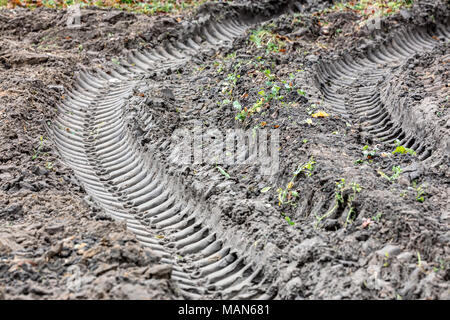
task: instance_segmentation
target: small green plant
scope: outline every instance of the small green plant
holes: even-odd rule
[[[402,171],[403,170],[399,167],[401,166],[393,166],[392,171],[395,173],[391,176],[391,180],[397,180],[400,175]]]
[[[376,215],[372,217],[372,220],[376,222],[379,222],[380,221],[383,214],[384,213],[377,213]]]
[[[394,154],[398,154],[396,153],[403,154],[409,154],[415,156],[416,154],[416,153],[413,149],[407,148],[401,145],[399,140],[395,140],[396,145],[396,149],[391,153]]]
[[[378,151],[378,148],[376,147],[372,149],[367,145],[365,145],[362,149],[363,159],[358,159],[353,163],[356,164],[361,164],[366,163],[367,159],[369,162],[373,162],[373,160],[372,160],[376,155]]]
[[[226,179],[230,179],[231,178],[229,174],[221,167],[217,165],[216,166],[216,167],[222,175],[226,177]]]
[[[237,53],[235,50],[235,52],[228,54],[225,58],[225,60],[228,60],[236,58]]]
[[[425,200],[425,196],[427,196],[428,195],[425,189],[426,187],[425,185],[421,185],[417,187],[415,187],[416,183],[414,181],[413,186],[416,191],[416,201],[423,203]]]
[[[283,100],[284,96],[279,95],[279,94],[281,87],[275,84],[273,84],[271,90],[268,92],[261,90],[257,94],[263,97],[265,101],[269,102],[272,100]]]
[[[278,52],[280,49],[276,42],[270,41],[267,44],[267,52]]]
[[[365,145],[362,150],[362,152],[365,158],[369,159],[373,159],[375,157],[378,150],[378,148],[376,147],[371,150],[370,150],[368,145]]]
[[[268,67],[260,71],[267,79],[266,84],[266,88],[258,90],[257,93],[258,99],[252,104],[235,108],[239,111],[235,116],[235,120],[242,122],[249,120],[254,114],[262,112],[264,108],[270,109],[271,104],[278,103],[282,106],[289,104],[285,100],[285,93],[291,92],[294,88],[292,82],[283,79],[279,79],[275,74],[274,75]],[[226,80],[230,83],[230,86],[234,87],[237,78],[232,74],[230,74]],[[222,93],[225,93],[228,87],[222,90]],[[245,97],[249,97],[247,93]],[[230,89],[230,96],[232,92]],[[262,115],[264,115],[263,111]]]
[[[34,153],[32,157],[32,160],[35,160],[39,156],[44,145],[44,142],[45,140],[43,136],[40,136],[39,140],[39,144],[37,148],[37,149],[34,150]]]
[[[279,206],[290,204],[295,206],[295,201],[299,196],[299,194],[295,191],[291,191],[291,190],[293,186],[293,182],[289,182],[285,189],[281,188],[277,188],[278,196]]]
[[[248,107],[242,108],[238,108],[239,112],[235,117],[235,119],[240,121],[244,121],[252,116],[255,112],[261,112],[263,106],[273,100],[281,100],[285,97],[280,95],[279,94],[281,87],[277,86],[278,85],[273,85],[269,93],[263,90],[258,91],[258,95],[261,96],[251,107],[247,108]]]
[[[351,186],[353,192],[348,198],[349,208],[348,213],[346,217],[346,220],[344,226],[345,228],[349,222],[350,224],[354,219],[354,208],[352,205],[352,203],[356,197],[356,194],[360,192],[361,192],[362,189],[360,185],[352,181]]]
[[[235,117],[235,119],[240,121],[244,121],[248,118],[249,118],[256,112],[260,112],[265,102],[265,98],[261,98],[249,108],[245,107],[246,108],[239,107],[241,108],[236,108],[240,111],[238,113]]]
[[[400,175],[402,171],[403,170],[399,167],[401,166],[394,166],[392,167],[393,175],[391,176],[389,176],[385,174],[385,173],[380,170],[378,170],[378,172],[381,176],[385,178],[391,182],[394,182]]]
[[[296,224],[291,220],[292,219],[283,213],[281,213],[281,214],[288,223],[289,225],[293,226]]]
[[[242,108],[241,103],[240,105],[239,101],[234,101],[233,103],[233,107],[236,109],[241,110]]]
[[[249,40],[255,44],[258,48],[262,47],[262,43],[265,37],[271,34],[270,31],[264,28],[259,28],[261,29],[253,30],[251,32],[251,36],[250,34]]]
[[[388,267],[389,265],[389,254],[387,251],[385,254],[384,260],[383,267]]]
[[[227,78],[225,80],[234,85],[236,85],[237,81],[240,77],[241,76],[234,73],[231,74],[228,74]]]
[[[270,69],[265,69],[263,72],[266,77],[271,81],[272,81],[277,77],[273,74],[272,74]]]
[[[294,173],[294,178],[298,176],[300,173],[304,173],[307,177],[310,177],[315,167],[314,166],[316,163],[312,157],[311,158],[308,162],[304,164],[299,166]]]
[[[298,166],[296,170],[294,171],[293,176],[285,188],[277,188],[278,196],[278,205],[281,206],[286,204],[290,204],[295,206],[295,202],[299,197],[298,191],[290,190],[293,188],[296,178],[302,173],[307,177],[311,176],[314,169],[314,166],[316,163],[312,157],[308,162]]]
[[[218,74],[222,73],[225,67],[224,64],[218,61],[214,61],[214,63],[213,63],[216,68],[217,68],[216,73]]]
[[[225,99],[220,102],[217,103],[220,105],[225,105],[223,106],[231,104],[231,100],[227,99]],[[234,104],[233,105],[234,107]]]
[[[275,34],[271,31],[272,25],[267,25],[256,30],[252,30],[249,39],[257,48],[262,48],[264,45],[266,48],[266,53],[275,52],[280,52],[285,45],[284,41],[281,40],[282,37]]]
[[[441,269],[442,271],[445,270],[445,263],[443,259],[439,259],[439,267],[433,267],[433,271],[435,272],[439,272]]]
[[[348,211],[344,225],[345,228],[349,222],[350,224],[354,220],[355,212],[355,208],[353,207],[353,203],[356,198],[357,194],[361,192],[362,188],[360,185],[354,182],[350,183],[350,185],[347,184],[345,179],[343,177],[340,181],[336,182],[335,195],[335,203],[333,207],[326,213],[320,217],[315,214],[316,218],[316,228],[321,221],[327,218],[341,206],[345,206],[345,201],[344,194],[346,190],[350,188],[353,192],[347,197],[346,206]]]
[[[232,97],[233,91],[236,86],[236,84],[238,80],[241,76],[239,74],[233,73],[229,73],[225,79],[225,85],[222,91],[222,93],[226,93],[231,97]]]

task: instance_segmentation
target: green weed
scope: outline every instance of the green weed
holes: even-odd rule
[[[320,217],[315,214],[316,218],[316,222],[315,226],[317,227],[321,221],[327,218],[337,210],[340,206],[344,206],[345,202],[344,195],[345,191],[350,188],[352,192],[348,197],[346,202],[347,202],[348,213],[344,225],[345,228],[349,222],[350,224],[354,218],[355,210],[353,206],[353,203],[356,198],[357,194],[361,192],[362,188],[358,183],[351,182],[349,186],[343,177],[340,181],[336,182],[335,195],[335,205],[326,213]]]
[[[391,182],[394,182],[400,175],[402,171],[403,170],[399,167],[401,166],[394,166],[392,167],[393,175],[391,176],[389,176],[385,174],[385,173],[380,170],[378,170],[378,172],[381,176],[385,178]]]
[[[410,154],[414,156],[416,155],[416,153],[413,149],[407,148],[401,145],[399,140],[395,140],[396,145],[396,149],[391,153],[394,154],[398,154],[396,153],[403,154]]]
[[[423,203],[425,200],[425,198],[428,194],[426,190],[426,185],[422,184],[422,185],[416,187],[416,183],[414,180],[413,184],[413,188],[415,188],[416,192],[416,201]]]
[[[314,169],[316,163],[312,157],[309,161],[303,164],[299,165],[295,171],[294,170],[293,176],[285,188],[277,188],[278,196],[278,205],[280,206],[290,204],[295,206],[295,201],[300,197],[297,191],[292,190],[296,179],[299,175],[303,173],[307,177],[311,176]]]
[[[44,142],[45,140],[43,136],[40,136],[39,140],[39,144],[37,148],[34,151],[34,153],[32,157],[32,160],[35,160],[39,156],[44,145]]]
[[[266,47],[266,53],[276,52],[280,52],[285,46],[285,42],[281,40],[281,37],[274,34],[271,30],[272,26],[268,25],[260,28],[256,30],[252,30],[249,39],[254,45],[258,48]]]
[[[96,6],[102,8],[111,8],[152,15],[161,14],[171,14],[180,13],[185,10],[189,10],[202,4],[208,0],[186,0],[182,1],[174,0],[153,0],[149,1],[123,0],[53,0],[31,1],[30,0],[24,1],[22,0],[20,5],[32,9],[39,7],[44,7],[56,9],[63,9],[76,3],[79,3],[81,8],[89,6]],[[0,0],[0,7],[3,7],[7,5],[8,1],[4,0]]]
[[[221,174],[227,178],[225,179],[229,179],[231,178],[229,174],[221,167],[217,165],[216,166],[216,167]]]
[[[296,224],[291,220],[292,219],[283,213],[281,213],[281,214],[288,223],[289,225],[293,226]]]

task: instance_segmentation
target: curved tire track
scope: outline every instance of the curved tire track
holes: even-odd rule
[[[245,31],[248,26],[234,19],[229,19],[222,23],[212,22],[197,28],[192,38],[162,45],[151,51],[131,53],[126,61],[107,73],[99,70],[94,73],[82,72],[78,75],[75,86],[58,107],[59,112],[50,131],[61,155],[84,186],[86,191],[108,214],[117,219],[126,221],[128,227],[142,244],[162,256],[162,262],[173,265],[172,276],[186,298],[203,298],[210,295],[226,298],[247,298],[268,299],[272,297],[269,280],[265,278],[262,266],[257,266],[253,259],[237,250],[221,231],[215,229],[214,225],[200,207],[183,198],[181,193],[159,168],[159,164],[151,155],[143,154],[129,130],[125,118],[125,107],[127,99],[133,95],[133,89],[139,81],[139,76],[151,71],[164,70],[182,65],[193,55],[198,53],[205,45],[215,47],[221,42],[231,40]]]
[[[348,54],[335,61],[320,64],[317,68],[316,80],[328,106],[334,112],[345,118],[352,118],[356,120],[363,120],[367,125],[364,129],[371,134],[373,138],[390,143],[398,139],[401,144],[416,151],[421,160],[427,159],[431,154],[431,149],[409,128],[399,120],[391,106],[386,105],[380,98],[380,90],[378,85],[385,79],[391,67],[399,65],[418,53],[432,50],[441,40],[448,41],[450,37],[450,27],[438,26],[434,32],[424,28],[416,28],[399,32],[383,44],[373,48],[369,48],[363,57],[353,58]]]

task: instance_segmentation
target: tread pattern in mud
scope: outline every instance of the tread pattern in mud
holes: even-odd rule
[[[181,41],[167,42],[151,51],[130,53],[127,59],[110,71],[83,72],[79,74],[74,88],[59,105],[59,113],[50,131],[62,157],[73,170],[89,195],[111,216],[126,221],[128,227],[142,244],[162,256],[162,262],[173,265],[172,276],[186,298],[204,298],[209,296],[242,299],[270,299],[276,295],[274,286],[264,270],[264,265],[255,259],[251,254],[237,248],[225,233],[217,227],[200,206],[185,197],[176,183],[163,172],[156,157],[142,151],[126,120],[126,106],[143,76],[156,71],[180,67],[206,47],[215,48],[223,41],[228,41],[242,34],[254,20],[227,19],[219,23],[212,21],[196,28],[191,36]],[[368,119],[367,131],[375,137],[387,141],[400,140],[402,144],[415,150],[423,160],[430,155],[430,151],[425,144],[399,122],[388,106],[381,101],[378,84],[385,78],[388,67],[400,64],[418,52],[430,50],[438,43],[434,36],[447,40],[450,36],[448,29],[438,28],[435,34],[418,28],[400,33],[383,45],[368,50],[363,57],[353,58],[349,55],[333,62],[320,64],[317,70],[317,80],[327,103],[333,111],[347,118]],[[323,209],[328,202],[323,200],[312,211]]]
[[[272,297],[269,289],[270,283],[264,276],[263,269],[248,257],[235,249],[219,231],[215,230],[214,225],[205,221],[205,216],[197,206],[183,198],[178,190],[166,179],[153,156],[140,152],[137,142],[127,127],[124,107],[128,98],[132,96],[140,74],[180,66],[192,55],[198,53],[203,45],[217,46],[219,42],[231,40],[245,31],[248,26],[237,20],[229,19],[222,23],[211,22],[199,28],[193,37],[181,42],[167,43],[149,52],[132,52],[127,61],[109,72],[98,71],[94,74],[83,72],[79,74],[75,87],[62,102],[59,107],[59,114],[50,130],[60,153],[82,183],[87,193],[112,217],[128,221],[127,225],[141,243],[162,256],[162,261],[173,265],[172,276],[186,298],[196,298],[211,294],[225,298],[268,299]]]
[[[332,111],[347,119],[364,120],[366,124],[365,129],[373,138],[390,143],[399,140],[401,144],[416,151],[421,160],[427,159],[431,154],[431,149],[419,138],[400,121],[400,115],[394,113],[393,106],[388,106],[381,100],[379,84],[386,78],[391,67],[397,66],[418,53],[432,50],[441,41],[448,41],[450,34],[448,27],[438,26],[434,33],[425,28],[415,28],[401,31],[396,34],[388,41],[381,45],[371,48],[361,57],[353,58],[348,54],[335,61],[320,64],[317,69],[316,80],[327,104]]]

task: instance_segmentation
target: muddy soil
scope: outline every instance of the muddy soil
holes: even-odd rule
[[[7,299],[76,299],[80,298],[117,299],[175,299],[179,297],[176,286],[171,280],[171,267],[160,262],[160,257],[149,249],[143,249],[123,224],[114,221],[103,213],[91,200],[55,151],[55,147],[45,131],[45,125],[54,115],[57,102],[64,98],[72,84],[75,71],[82,67],[88,68],[106,64],[129,48],[141,48],[178,24],[175,17],[151,17],[120,12],[95,9],[83,10],[81,19],[82,27],[78,29],[67,27],[68,12],[43,9],[34,10],[17,9],[0,11],[0,118],[1,136],[0,161],[0,245],[1,257],[0,266],[0,296]]]
[[[361,27],[362,18],[354,12],[322,12],[306,6],[289,7],[297,13],[285,12],[268,0],[255,10],[244,1],[241,9],[208,5],[187,17],[151,17],[94,9],[83,11],[82,28],[75,32],[65,27],[65,12],[48,10],[2,10],[0,113],[2,136],[0,177],[1,229],[1,295],[5,298],[41,298],[170,299],[191,297],[218,298],[241,297],[228,287],[240,281],[225,283],[234,273],[252,277],[249,286],[244,296],[280,299],[449,299],[449,116],[448,109],[449,41],[449,7],[445,1],[417,1],[411,9],[383,18],[378,30]],[[147,242],[126,230],[126,223],[114,222],[108,214],[108,206],[99,200],[106,190],[119,199],[123,198],[107,188],[98,195],[84,179],[79,167],[66,156],[63,134],[50,135],[45,127],[55,127],[61,101],[73,98],[71,91],[76,71],[112,68],[126,60],[131,49],[149,50],[168,40],[198,32],[190,21],[219,20],[228,14],[246,21],[250,30],[235,36],[233,40],[202,48],[186,61],[120,81],[130,84],[121,110],[121,129],[148,163],[139,166],[157,166],[161,181],[182,205],[195,203],[197,212],[190,221],[207,221],[192,234],[192,240],[199,231],[233,249],[218,249],[217,258],[234,256],[222,269],[200,269],[199,254],[189,255],[185,243],[174,242],[178,262],[172,265],[162,252],[138,244]],[[230,164],[216,154],[220,140],[231,130],[260,135],[264,130],[271,136],[279,133],[279,166],[275,174],[267,175],[245,149],[238,149],[235,161]],[[171,251],[170,239],[181,237],[176,228],[160,228],[167,213],[152,215],[125,200],[124,213],[136,213],[141,228]],[[183,139],[175,134],[181,130],[199,130],[209,137],[202,140],[203,158],[194,164],[179,160]],[[275,48],[257,44],[250,36],[261,27],[275,35]],[[192,291],[181,279],[198,269],[204,291]],[[236,115],[262,100],[259,109],[242,121]],[[77,130],[62,127],[77,145]]]

